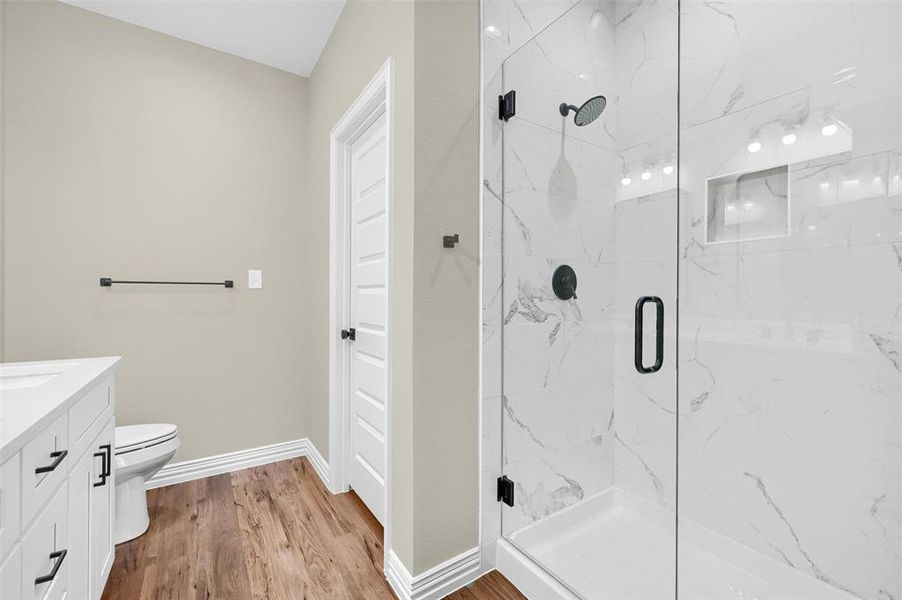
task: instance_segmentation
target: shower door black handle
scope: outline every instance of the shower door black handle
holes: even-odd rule
[[[643,296],[638,299],[635,308],[635,336],[634,347],[635,351],[634,358],[635,367],[639,373],[646,374],[657,372],[663,366],[664,352],[664,305],[662,299],[656,296]],[[643,363],[643,346],[644,306],[649,302],[653,302],[656,306],[656,351],[654,364],[646,368]]]

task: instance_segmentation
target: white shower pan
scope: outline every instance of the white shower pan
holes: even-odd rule
[[[533,524],[498,542],[497,569],[531,599],[650,600],[674,598],[675,563],[674,514],[619,488],[610,489]],[[679,600],[854,600],[853,596],[695,523],[682,519],[680,523],[679,566]]]

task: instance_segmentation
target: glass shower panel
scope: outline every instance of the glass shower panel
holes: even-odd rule
[[[899,428],[902,421],[902,224],[902,4],[896,0],[846,1],[681,1],[680,239],[679,490],[679,597],[684,598],[902,598],[902,445]]]
[[[577,595],[586,598],[674,598],[675,592],[676,404],[677,171],[677,2],[582,0],[510,56],[502,66],[503,91],[516,93],[515,112],[503,125],[503,352],[502,449],[504,474],[514,483],[514,502],[501,510],[504,537]],[[637,309],[643,336],[635,337]]]

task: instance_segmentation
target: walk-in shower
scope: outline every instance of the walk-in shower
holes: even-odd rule
[[[580,2],[484,0],[485,76],[484,182],[483,553],[524,590],[588,599],[902,599],[902,69],[902,1],[584,0]],[[517,99],[499,120],[498,97]]]

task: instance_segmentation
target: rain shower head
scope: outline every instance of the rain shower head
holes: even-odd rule
[[[602,94],[589,99],[579,107],[565,103],[560,104],[559,109],[561,116],[567,117],[570,111],[575,111],[574,122],[577,126],[584,126],[589,124],[596,120],[602,113],[606,106],[606,99]]]

